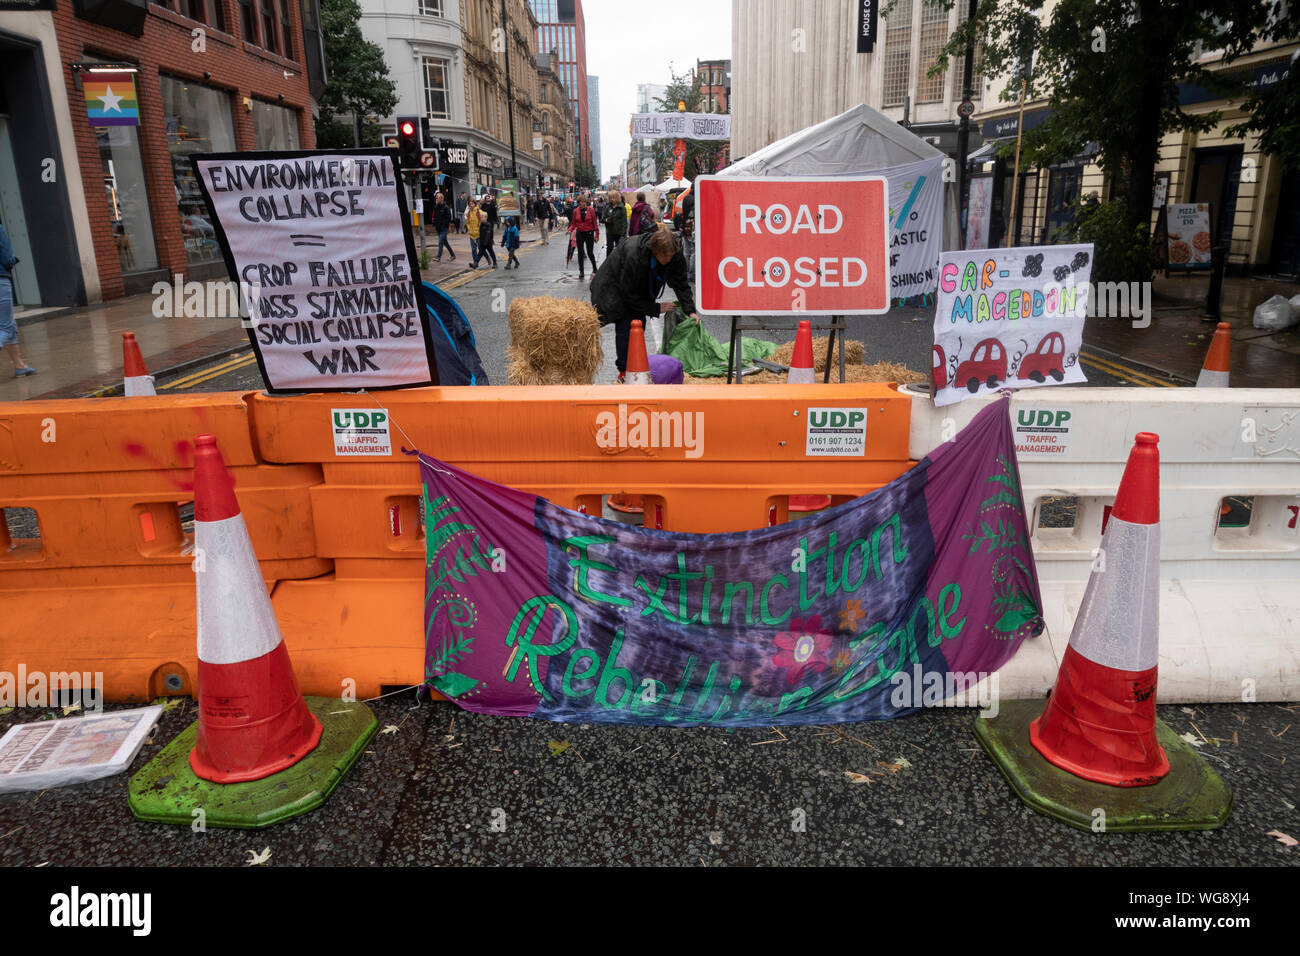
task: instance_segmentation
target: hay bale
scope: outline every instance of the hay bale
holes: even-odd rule
[[[845,365],[862,365],[865,358],[865,345],[862,341],[845,339]],[[818,372],[824,371],[829,337],[813,338],[814,369]],[[779,346],[769,360],[787,366],[793,358],[794,342],[788,342]],[[838,371],[839,352],[838,343],[832,359],[832,370],[834,374]]]
[[[881,362],[871,365],[846,365],[845,381],[851,383],[881,383],[896,382],[900,384],[926,381],[925,375],[898,363]],[[764,370],[743,376],[742,384],[785,384],[786,376]],[[684,384],[726,384],[726,377],[704,378],[686,375]],[[831,384],[838,384],[838,369],[832,366]],[[814,384],[822,384],[822,377],[819,371]]]
[[[514,299],[507,310],[510,335],[508,378],[510,384],[590,384],[604,358],[600,343],[600,324],[595,308],[583,300],[548,296]]]

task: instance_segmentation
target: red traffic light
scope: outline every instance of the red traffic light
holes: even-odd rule
[[[402,135],[409,136],[413,134],[415,130],[414,124],[408,121],[401,124],[400,129]]]

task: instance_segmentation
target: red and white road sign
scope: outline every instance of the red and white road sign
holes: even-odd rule
[[[698,309],[701,313],[762,315],[817,314],[880,314],[889,310],[888,189],[886,178],[874,176],[810,178],[709,176],[696,179],[696,269]]]

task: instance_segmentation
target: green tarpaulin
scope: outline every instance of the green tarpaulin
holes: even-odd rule
[[[680,319],[667,344],[665,351],[682,362],[684,371],[690,375],[698,377],[713,377],[726,376],[728,369],[728,346],[715,339],[700,322],[688,319]],[[750,365],[757,359],[766,359],[775,352],[777,345],[773,342],[741,337],[742,362]]]

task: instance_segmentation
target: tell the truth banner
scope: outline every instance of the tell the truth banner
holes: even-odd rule
[[[1000,667],[1043,624],[1006,401],[982,410],[969,426],[902,476],[874,493],[793,523],[747,532],[699,535],[633,527],[580,514],[421,455],[427,528],[426,681],[465,708],[475,712],[581,722],[745,726],[818,724],[894,717],[920,707],[916,694],[898,692],[902,681],[962,688]]]

